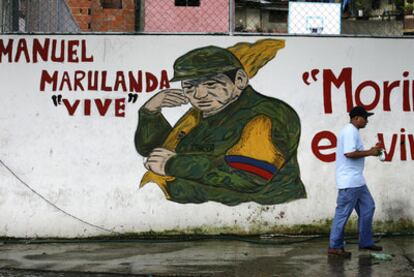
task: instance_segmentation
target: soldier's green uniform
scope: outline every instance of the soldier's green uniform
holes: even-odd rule
[[[277,99],[261,95],[248,86],[237,100],[218,113],[205,118],[199,115],[197,124],[189,133],[177,132],[178,143],[175,148],[176,155],[167,161],[165,170],[167,175],[176,177],[166,183],[170,200],[181,203],[200,203],[208,201],[215,201],[230,205],[236,205],[243,202],[252,201],[262,204],[276,204],[306,197],[305,189],[300,178],[300,173],[296,155],[300,136],[300,121],[295,111],[287,104]],[[229,66],[242,68],[234,56],[229,58],[225,49],[218,48],[210,49],[206,47],[191,52],[178,59],[175,65],[175,79],[190,79],[203,74],[221,73],[216,65],[233,63]],[[139,112],[139,121],[135,137],[136,150],[143,156],[148,156],[154,148],[161,147],[173,128],[160,112],[151,113],[142,107]],[[204,65],[211,58],[205,56],[206,51],[216,57],[214,71],[208,71]],[[270,145],[268,153],[261,152],[256,155],[255,148],[263,148],[263,145]],[[200,113],[192,108],[188,113]],[[200,51],[202,59],[197,61]],[[199,67],[206,72],[200,74]]]

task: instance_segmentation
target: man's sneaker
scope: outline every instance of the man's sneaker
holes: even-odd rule
[[[352,253],[344,250],[344,248],[328,248],[328,255],[332,256],[336,256],[346,258],[350,258]]]
[[[376,245],[372,245],[372,246],[363,247],[359,247],[359,250],[364,250],[377,251],[381,251],[384,249],[380,246]]]

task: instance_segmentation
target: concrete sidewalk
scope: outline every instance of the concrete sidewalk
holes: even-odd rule
[[[352,259],[331,258],[327,256],[327,238],[321,238],[290,244],[283,244],[288,238],[251,240],[251,242],[236,240],[222,239],[181,242],[148,242],[126,241],[121,242],[29,243],[4,243],[0,245],[0,276],[29,276],[33,277],[48,276],[137,276],[287,276],[362,276],[414,276],[414,237],[392,237],[382,238],[379,244],[384,247],[383,253],[392,254],[392,259],[387,261],[373,257],[369,251],[358,251],[358,244],[348,244],[347,249],[353,251]]]

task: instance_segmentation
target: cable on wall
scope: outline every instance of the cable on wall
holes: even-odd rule
[[[98,229],[102,231],[108,232],[115,235],[119,235],[120,234],[116,232],[97,225],[86,221],[80,218],[73,215],[59,207],[41,194],[35,190],[24,181],[11,169],[0,159],[0,164],[2,164],[4,168],[6,168],[18,181],[35,194],[43,200],[48,204],[64,214],[74,219],[94,228]]]

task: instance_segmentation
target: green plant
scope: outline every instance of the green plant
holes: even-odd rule
[[[355,3],[355,9],[358,10],[365,10],[365,1],[363,0],[356,0]]]
[[[398,9],[398,7],[403,7],[405,2],[404,0],[395,0],[395,5]]]
[[[404,9],[404,7],[405,1],[403,0],[395,0],[395,2],[396,10],[400,12],[401,13],[403,13]]]
[[[409,15],[412,14],[413,14],[414,8],[414,3],[409,3],[407,2],[404,7],[404,10],[405,14]]]
[[[359,16],[368,16],[371,10],[371,0],[355,0],[353,8],[355,13]],[[359,11],[362,11],[362,14],[359,13]],[[403,1],[405,0],[401,0]]]

